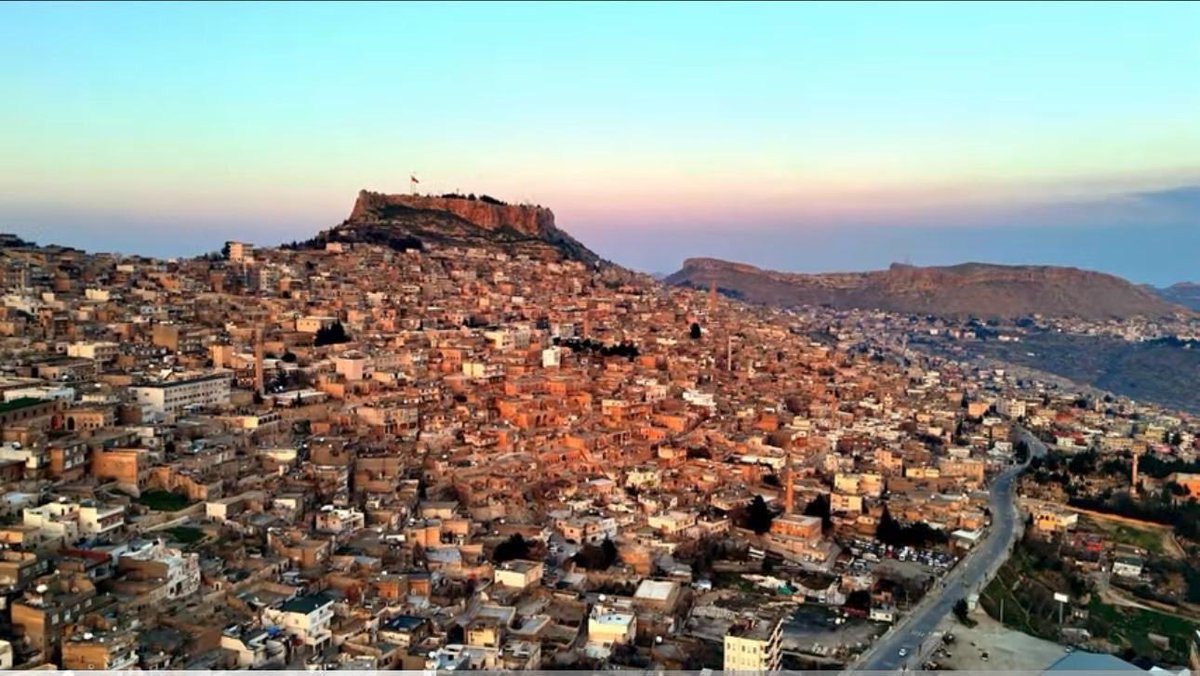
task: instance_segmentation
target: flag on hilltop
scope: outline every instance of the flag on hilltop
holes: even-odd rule
[[[410,179],[412,183],[419,183],[419,181],[414,175],[410,175]]]

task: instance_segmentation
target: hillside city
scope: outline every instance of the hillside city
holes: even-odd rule
[[[918,348],[921,341],[959,343],[989,330],[1007,343],[1034,329],[1140,339],[1194,338],[1195,323],[1037,318],[1005,326],[815,306],[788,310],[744,303],[711,289],[674,287],[605,262],[499,246],[342,240],[275,248],[230,241],[219,254],[174,260],[80,251],[2,236],[0,588],[0,669],[704,669],[759,672],[806,668],[891,669],[1149,670],[1177,674],[1200,665],[1200,422],[1196,417],[1034,372]]]

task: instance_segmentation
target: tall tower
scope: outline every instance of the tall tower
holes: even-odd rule
[[[792,465],[790,456],[789,456],[783,477],[785,491],[784,492],[784,508],[785,514],[792,514],[794,510],[794,485]]]
[[[264,392],[264,355],[263,336],[262,327],[255,328],[255,392],[261,396]]]
[[[1133,452],[1131,477],[1130,494],[1136,496],[1138,492],[1138,486],[1139,460],[1141,452],[1137,450]]]
[[[732,371],[732,335],[728,335],[727,340],[726,371]]]

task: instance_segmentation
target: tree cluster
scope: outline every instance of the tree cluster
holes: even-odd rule
[[[831,503],[829,497],[823,493],[818,495],[805,506],[804,513],[807,516],[819,517],[822,521],[822,531],[827,533],[831,530],[833,525],[831,513]]]
[[[1019,440],[1014,447],[1016,462],[1023,463],[1030,457],[1030,449],[1028,444],[1023,440]]]
[[[555,338],[554,344],[569,348],[575,351],[579,351],[595,353],[605,357],[615,356],[620,357],[625,357],[631,360],[639,356],[640,352],[636,345],[628,341],[612,345],[606,344],[586,338],[569,338],[565,339]]]
[[[742,525],[760,535],[769,532],[772,523],[775,518],[775,514],[769,507],[764,499],[761,495],[756,495],[750,502],[745,511],[743,518]]]
[[[344,327],[340,321],[336,321],[328,327],[320,327],[316,333],[314,345],[318,347],[328,345],[346,343],[351,340]]]
[[[933,545],[940,545],[948,542],[948,536],[945,532],[935,529],[923,522],[903,524],[896,520],[885,507],[877,527],[876,538],[885,544],[895,547],[904,547],[923,548]]]
[[[1110,491],[1098,497],[1077,496],[1069,498],[1068,503],[1071,506],[1172,526],[1177,536],[1200,542],[1200,504],[1194,500],[1179,502],[1175,499],[1174,490],[1169,486],[1164,486],[1162,493],[1147,495],[1136,500],[1124,491],[1114,494]]]
[[[531,544],[519,533],[515,533],[496,547],[492,555],[493,562],[498,564],[508,561],[519,559],[528,559],[531,554]]]
[[[605,570],[612,566],[618,559],[619,553],[615,544],[611,539],[606,538],[600,546],[589,544],[584,545],[573,557],[573,561],[582,568],[593,571]]]

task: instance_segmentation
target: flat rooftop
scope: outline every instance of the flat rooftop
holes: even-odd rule
[[[652,600],[657,601],[666,601],[678,586],[676,582],[661,580],[651,580],[647,579],[642,581],[639,585],[634,595],[635,598]]]

